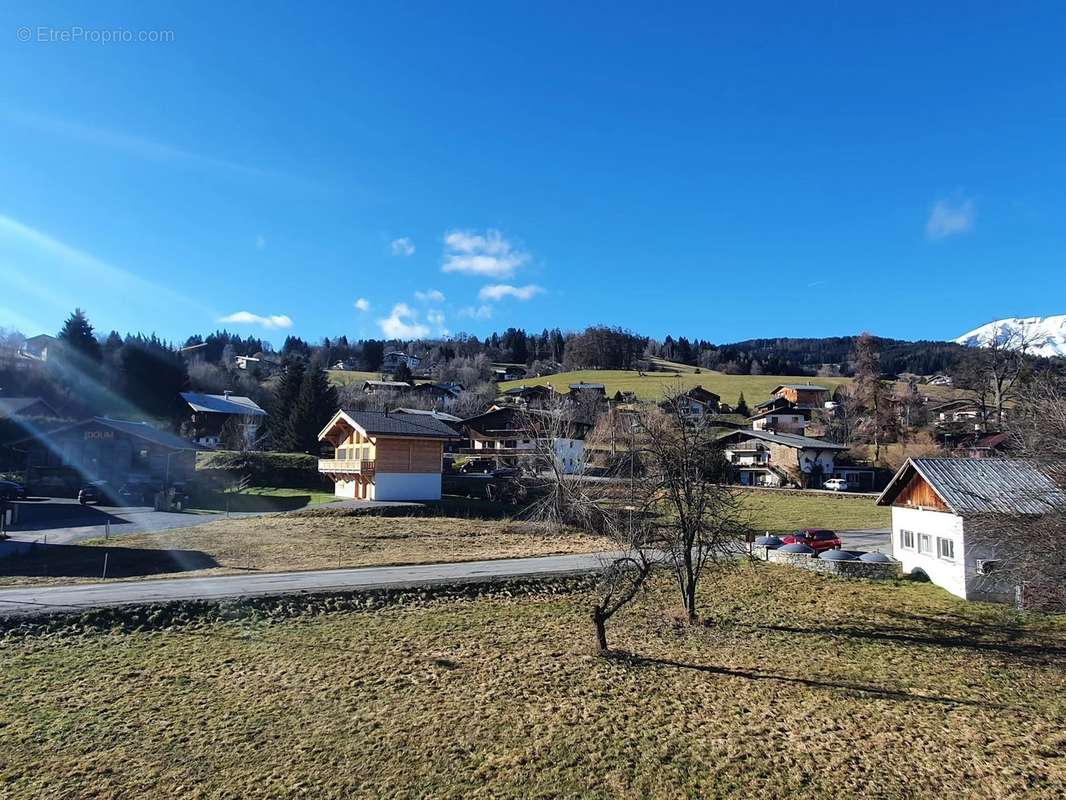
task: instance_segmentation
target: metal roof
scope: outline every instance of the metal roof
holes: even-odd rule
[[[186,392],[180,395],[194,411],[204,413],[214,413],[250,416],[265,416],[266,412],[257,404],[247,396],[227,395],[216,395]]]
[[[320,440],[333,426],[339,417],[343,417],[369,435],[392,436],[419,438],[448,439],[459,438],[458,433],[443,422],[431,416],[417,416],[406,414],[391,414],[383,412],[372,412],[341,409],[319,435]]]
[[[27,409],[39,404],[45,407],[51,416],[56,416],[57,414],[50,404],[38,397],[0,397],[0,418],[19,415]]]
[[[463,418],[437,410],[428,410],[409,408],[397,408],[391,413],[422,416],[429,416],[442,421],[452,423],[461,423]]]
[[[724,439],[734,436],[755,438],[790,447],[801,449],[839,450],[846,450],[848,446],[809,437],[794,434],[778,433],[772,433],[767,431],[752,429],[744,429],[731,432],[720,438]]]
[[[980,514],[1015,514],[1038,515],[1066,509],[1066,492],[1039,466],[1030,461],[1001,459],[939,458],[908,459],[876,501],[878,505],[890,505],[916,474],[925,480],[952,512],[961,516]]]
[[[828,392],[828,388],[819,385],[809,384],[783,384],[778,386],[772,391],[776,391],[783,388],[802,390],[808,390]]]

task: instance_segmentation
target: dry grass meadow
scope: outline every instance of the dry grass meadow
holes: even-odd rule
[[[335,513],[327,508],[316,512],[226,519],[167,531],[85,541],[73,546],[51,547],[38,555],[0,560],[0,586],[33,583],[63,583],[100,580],[104,548],[109,552],[109,577],[120,578],[194,576],[255,571],[267,572],[476,560],[601,551],[611,546],[602,539],[571,530],[553,532],[533,523],[434,516],[378,516]]]
[[[414,798],[828,798],[1057,798],[1066,793],[1066,624],[1058,620],[957,600],[930,585],[843,581],[778,566],[747,567],[704,589],[706,627],[675,626],[670,587],[663,581],[611,625],[612,645],[626,653],[610,660],[594,657],[587,595],[496,597],[267,621],[214,623],[154,632],[8,639],[0,651],[0,794],[8,798]]]

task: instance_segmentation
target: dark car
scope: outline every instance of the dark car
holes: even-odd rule
[[[124,505],[153,505],[155,500],[155,496],[160,490],[160,486],[153,483],[141,481],[130,481],[123,485],[119,491],[119,497]]]
[[[0,500],[10,501],[26,499],[28,495],[24,486],[18,482],[6,480],[0,480]]]
[[[783,538],[783,544],[804,544],[819,552],[841,548],[841,541],[833,530],[808,528],[799,530],[790,535]]]
[[[78,499],[81,504],[87,504],[92,503],[99,504],[103,503],[108,505],[115,504],[114,493],[109,484],[105,481],[96,481],[85,485],[78,491]]]
[[[460,466],[458,471],[463,474],[482,473],[491,473],[496,468],[496,464],[492,459],[480,458],[472,458]]]

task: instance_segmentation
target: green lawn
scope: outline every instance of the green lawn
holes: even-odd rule
[[[845,378],[798,378],[794,376],[734,375],[704,370],[697,374],[690,366],[676,372],[650,372],[641,377],[640,372],[619,370],[581,370],[499,384],[502,390],[522,385],[551,384],[556,390],[566,392],[569,384],[582,382],[603,383],[609,395],[613,395],[618,391],[635,393],[638,398],[652,401],[661,399],[678,389],[686,390],[699,385],[720,395],[724,403],[735,404],[742,391],[749,406],[768,398],[772,390],[780,384],[810,382],[831,389],[850,380]]]
[[[241,490],[241,494],[258,496],[277,497],[310,497],[309,506],[335,502],[340,499],[331,491],[284,487],[249,487]]]
[[[381,372],[352,371],[346,370],[336,370],[332,369],[326,371],[331,383],[337,386],[344,386],[354,383],[361,384],[365,381],[370,380],[381,380]]]
[[[611,624],[612,644],[630,655],[610,660],[592,656],[587,595],[500,596],[258,622],[248,619],[140,633],[89,634],[8,640],[0,651],[0,793],[6,798],[356,797],[361,798],[833,798],[1054,798],[1066,792],[1066,627],[1061,620],[1019,616],[1008,609],[965,603],[930,585],[845,581],[763,564],[728,576],[702,594],[709,625],[690,628],[673,624],[675,597],[665,579]]]
[[[745,495],[746,506],[751,514],[752,527],[758,532],[769,531],[788,531],[808,527],[823,527],[835,530],[858,530],[891,527],[890,508],[877,506],[872,498],[860,497],[838,497],[830,495],[801,495],[784,492],[752,490]]]

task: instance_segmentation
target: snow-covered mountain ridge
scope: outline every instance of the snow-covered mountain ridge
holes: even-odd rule
[[[1046,357],[1061,356],[1066,357],[1066,315],[1058,315],[1044,317],[1010,318],[987,323],[955,339],[957,343],[968,346],[983,346],[994,340],[1016,347],[1025,342],[1028,354]]]

